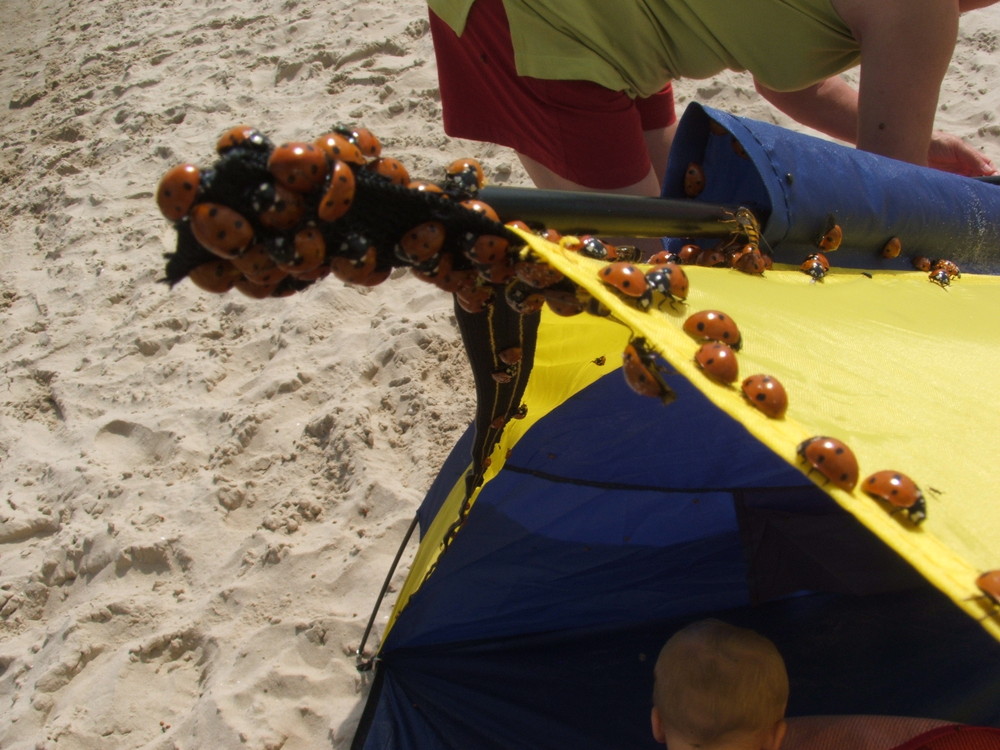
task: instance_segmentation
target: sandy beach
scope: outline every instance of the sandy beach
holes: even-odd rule
[[[332,277],[291,298],[256,301],[237,293],[210,296],[184,281],[172,290],[158,281],[176,234],[156,208],[154,193],[162,173],[179,162],[212,163],[217,136],[236,123],[254,124],[277,142],[313,138],[339,122],[365,125],[415,177],[438,179],[451,159],[477,156],[493,184],[528,185],[527,177],[508,149],[447,138],[443,131],[425,6],[413,0],[315,4],[272,0],[155,3],[144,0],[8,0],[0,33],[0,239],[0,390],[0,748],[15,750],[250,748],[254,750],[344,748],[350,744],[366,694],[366,678],[355,669],[355,655],[383,579],[424,492],[474,412],[474,392],[448,296],[400,271],[376,289],[349,287]],[[938,126],[967,139],[1000,164],[1000,5],[964,17],[959,45],[942,93]],[[679,107],[696,100],[741,115],[793,126],[757,97],[747,75],[678,83]],[[373,648],[393,602],[390,592],[368,646]],[[405,578],[406,556],[389,590]]]

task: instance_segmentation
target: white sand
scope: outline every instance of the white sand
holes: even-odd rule
[[[517,161],[503,148],[448,140],[441,131],[433,59],[424,6],[415,0],[315,4],[288,0],[146,2],[142,0],[6,0],[0,29],[0,239],[2,402],[0,428],[0,747],[7,749],[144,748],[341,748],[350,743],[366,693],[353,658],[379,587],[413,512],[474,408],[471,384],[447,296],[408,276],[370,290],[350,288],[331,278],[290,299],[256,302],[235,293],[213,297],[184,282],[172,292],[156,282],[175,234],[156,209],[152,194],[163,171],[181,161],[211,164],[216,136],[234,123],[253,123],[278,141],[314,137],[341,120],[367,125],[417,177],[437,179],[444,165],[459,156],[478,156],[494,183],[527,184]],[[940,125],[969,139],[1000,163],[998,8],[969,16],[942,99]],[[789,124],[756,98],[745,76],[679,84],[680,102],[697,99],[740,114]]]

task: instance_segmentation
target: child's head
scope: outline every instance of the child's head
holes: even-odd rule
[[[669,750],[740,748],[777,750],[784,736],[784,716],[789,690],[787,673],[780,653],[770,640],[752,631],[710,619],[694,623],[677,632],[662,648],[655,667],[654,704],[652,715],[653,732],[658,741],[667,742]]]

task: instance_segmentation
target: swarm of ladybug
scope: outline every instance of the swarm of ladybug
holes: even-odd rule
[[[817,243],[819,251],[811,254],[800,264],[800,270],[810,276],[815,281],[821,281],[829,271],[830,265],[825,253],[837,250],[843,241],[843,230],[830,216],[827,228]],[[931,260],[922,256],[914,256],[911,263],[915,269],[928,272],[929,280],[943,288],[949,286],[952,280],[961,276],[959,266],[952,261],[945,259]],[[899,257],[902,252],[902,244],[900,239],[894,236],[887,241],[880,251],[881,256],[888,259]]]
[[[216,143],[217,159],[209,168],[183,163],[165,173],[155,196],[161,213],[174,224],[178,237],[176,251],[167,256],[165,281],[173,286],[186,277],[205,291],[224,293],[235,289],[252,298],[282,297],[301,291],[330,274],[350,284],[374,286],[386,280],[394,268],[406,267],[418,278],[451,293],[465,311],[476,315],[502,300],[515,311],[528,316],[546,307],[562,317],[586,313],[609,317],[610,311],[560,272],[533,255],[510,227],[533,231],[568,250],[603,262],[597,278],[640,310],[685,304],[690,286],[682,265],[728,266],[758,276],[771,267],[771,254],[763,248],[760,227],[752,212],[742,207],[732,213],[732,235],[711,251],[687,244],[676,253],[663,251],[646,260],[649,270],[640,270],[636,248],[613,245],[591,236],[571,237],[516,221],[503,224],[493,209],[476,197],[485,180],[481,166],[473,159],[455,160],[438,183],[411,179],[404,164],[383,154],[380,140],[364,127],[338,126],[313,141],[275,144],[258,129],[240,125],[225,132]],[[700,344],[693,360],[709,379],[729,388],[739,379],[737,355],[743,341],[737,324],[723,311],[702,310],[687,317],[683,329]],[[817,436],[798,445],[798,456],[833,485],[852,492],[858,481],[858,464],[848,446],[833,438]],[[623,374],[630,388],[669,404],[676,398],[648,341],[634,336],[623,351]],[[926,503],[920,489],[900,471],[880,471],[863,480],[862,489],[918,525],[926,516]],[[783,418],[789,397],[776,377],[755,373],[741,382],[744,399],[771,419]],[[499,384],[511,381],[523,356],[516,346],[497,351],[500,368],[492,375]],[[926,262],[932,281],[943,286],[961,275],[953,262]],[[812,255],[802,269],[819,281],[830,267],[822,252]],[[841,237],[840,228],[832,224],[819,244],[821,251],[835,251]],[[692,167],[688,177],[694,191],[705,175]],[[895,238],[885,252],[900,251]]]

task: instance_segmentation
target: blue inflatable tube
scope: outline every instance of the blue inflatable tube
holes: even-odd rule
[[[705,188],[692,200],[725,205],[739,204],[751,208],[761,221],[765,238],[778,262],[797,263],[818,248],[816,244],[831,220],[841,226],[844,238],[842,246],[830,260],[838,266],[910,269],[913,255],[953,260],[966,272],[1000,273],[1000,186],[989,182],[955,175],[860,151],[843,145],[693,103],[688,106],[680,122],[671,153],[662,198],[685,199],[684,180],[689,163],[700,164],[705,176]],[[883,259],[880,249],[894,236],[899,238],[904,252],[896,259]]]

